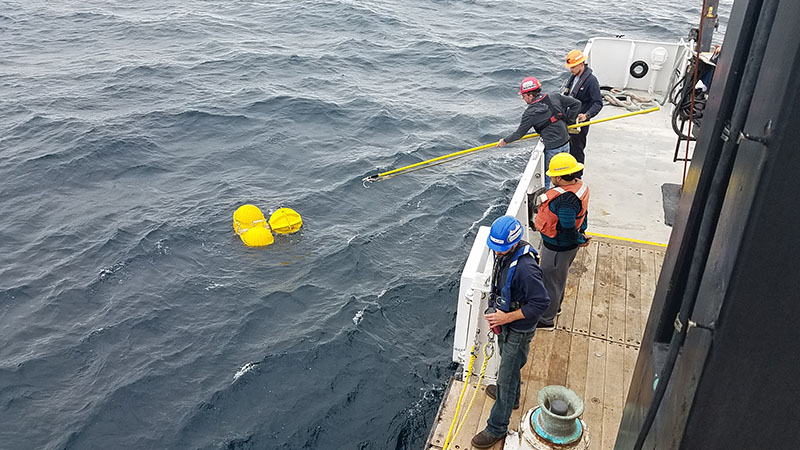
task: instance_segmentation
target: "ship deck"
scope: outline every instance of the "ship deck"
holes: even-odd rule
[[[586,150],[585,171],[583,179],[590,188],[591,198],[589,203],[588,226],[590,232],[660,243],[667,243],[672,230],[665,222],[664,191],[670,192],[669,187],[679,188],[682,183],[684,163],[673,161],[677,137],[672,130],[670,108],[662,107],[659,111],[594,125],[590,128]],[[606,105],[596,118],[605,118],[628,112],[622,108]],[[684,142],[679,149],[679,157],[685,157],[687,149]],[[693,152],[694,141],[687,152],[690,159]]]
[[[590,449],[613,449],[640,344],[666,247],[614,239],[595,237],[588,246],[580,250],[570,269],[561,315],[557,319],[555,331],[538,331],[532,342],[528,362],[522,371],[521,407],[511,415],[511,428],[517,429],[524,412],[537,406],[537,392],[546,385],[564,385],[578,393],[584,400],[585,408],[582,418],[586,424],[592,443]],[[460,381],[452,380],[430,434],[426,449],[441,449],[444,445],[463,385]],[[479,391],[459,434],[450,449],[469,449],[472,436],[484,428],[494,401]],[[476,387],[477,372],[464,396],[462,411],[466,409],[475,389],[485,390],[485,386]],[[503,449],[500,441],[492,448]]]

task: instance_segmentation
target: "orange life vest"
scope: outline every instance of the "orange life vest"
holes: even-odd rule
[[[555,238],[557,231],[558,216],[549,209],[549,203],[554,199],[567,192],[571,192],[577,196],[581,202],[581,209],[576,218],[575,227],[578,231],[585,220],[589,199],[589,188],[579,179],[577,183],[561,187],[557,187],[550,189],[535,200],[540,204],[534,222],[536,229],[546,236],[551,238]]]

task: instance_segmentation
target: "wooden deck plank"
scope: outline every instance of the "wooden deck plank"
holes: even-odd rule
[[[608,288],[609,295],[608,332],[607,338],[611,341],[620,343],[624,343],[625,331],[626,297],[626,250],[627,246],[623,245],[612,245],[611,273],[610,282]]]
[[[577,298],[582,274],[587,270],[585,265],[586,253],[585,249],[581,249],[578,253],[570,268],[565,288],[564,296],[561,307],[562,313],[557,316],[556,328],[571,331],[573,327]]]
[[[643,331],[646,326],[656,286],[655,259],[655,251],[652,249],[641,249],[641,265],[640,269],[641,277],[641,318]]]
[[[654,255],[656,262],[655,272],[655,276],[656,280],[657,280],[661,272],[665,255],[665,251],[661,249],[657,249],[659,250],[655,250]]]
[[[628,246],[626,256],[627,261],[626,264],[626,303],[625,318],[626,322],[625,341],[625,345],[634,345],[639,346],[641,343],[643,326],[641,320],[641,264],[640,249],[632,246]]]
[[[624,407],[624,345],[614,342],[608,342],[606,347],[607,353],[605,376],[603,406],[603,427],[601,445],[601,449],[613,449],[617,435]]]
[[[662,268],[665,255],[664,251],[659,249],[654,252],[654,259],[655,263],[653,283],[653,293],[655,291]],[[649,311],[652,304],[653,296],[651,295],[648,299],[647,310]]]
[[[630,385],[634,371],[637,357],[640,348],[626,345],[624,349],[623,369],[624,385],[624,398],[627,399]]]
[[[589,336],[597,338],[606,339],[608,335],[608,324],[609,304],[612,294],[610,285],[612,281],[612,245],[606,242],[600,242],[598,248],[597,265],[595,281],[595,287],[592,304],[591,319],[589,330]]]
[[[528,357],[528,361],[521,371],[521,376],[520,409],[524,410],[530,406],[525,404],[526,398],[526,394],[529,384],[530,373],[534,364],[533,360],[538,342],[535,335],[534,338],[531,342]],[[512,419],[514,415],[512,411]],[[513,420],[510,424],[514,424]]]
[[[554,330],[554,340],[551,352],[551,356],[546,385],[558,385],[565,386],[567,383],[567,377],[569,365],[571,338],[570,333],[563,330]]]
[[[441,412],[434,425],[436,429],[430,441],[432,445],[443,447],[455,413],[455,405],[456,405],[463,386],[463,382],[457,380],[453,380],[445,398],[443,399],[444,405]]]
[[[573,333],[571,337],[571,342],[566,386],[581,396],[585,392],[586,386],[587,367],[589,347],[589,338],[581,334]]]
[[[494,404],[494,400],[485,395],[485,385],[483,393],[485,397],[485,401],[478,420],[476,428],[469,434],[469,440],[470,442],[473,436],[484,429],[492,408]],[[503,441],[500,441],[490,448],[493,450],[503,450]],[[452,449],[472,449],[471,443],[469,443],[465,446],[458,445],[460,447],[451,446]],[[461,432],[465,434],[465,431]]]
[[[465,414],[473,394],[477,389],[477,394],[473,403],[462,425],[460,425],[461,417],[459,420],[460,429],[450,448],[469,448],[472,437],[479,431],[478,428],[483,429],[483,427],[480,423],[480,416],[477,412],[482,410],[487,398],[485,394],[485,385],[479,387],[471,383],[464,396],[462,407],[462,418],[464,413]]]
[[[552,350],[555,337],[554,331],[540,331],[536,332],[534,339],[535,346],[533,354],[533,358],[529,358],[529,363],[531,367],[528,379],[528,384],[525,393],[525,400],[520,402],[529,408],[537,404],[537,398],[539,390],[546,385],[549,372],[549,364],[552,357]]]
[[[481,410],[476,428],[472,432],[473,436],[484,429],[486,427],[486,423],[489,417],[491,410],[494,405],[494,400],[485,395],[483,407]]]
[[[603,413],[603,407],[605,383],[606,349],[607,341],[591,337],[588,340],[588,352],[586,372],[586,387],[583,395],[584,403],[584,407],[583,420],[587,423],[587,427],[596,442],[601,442],[602,435]]]
[[[588,335],[590,330],[590,323],[594,293],[596,268],[597,266],[597,256],[599,245],[596,239],[593,239],[588,246],[581,250],[584,254],[583,264],[586,270],[582,275],[579,284],[572,330],[578,333]]]

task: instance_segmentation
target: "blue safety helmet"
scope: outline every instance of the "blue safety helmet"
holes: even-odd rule
[[[487,244],[490,249],[499,252],[504,252],[510,249],[521,240],[523,232],[522,224],[513,216],[506,215],[498,218],[492,224],[489,235],[487,239]]]

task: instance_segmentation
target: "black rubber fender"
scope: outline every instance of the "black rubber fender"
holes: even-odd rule
[[[630,75],[638,79],[643,78],[647,74],[649,70],[649,66],[645,61],[641,60],[637,60],[631,64],[629,71]]]

